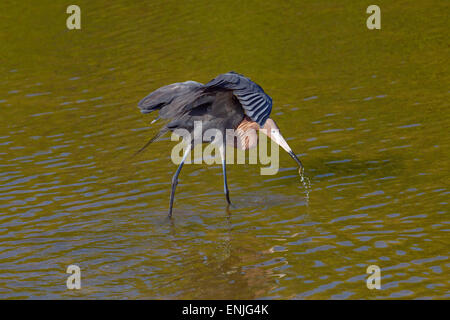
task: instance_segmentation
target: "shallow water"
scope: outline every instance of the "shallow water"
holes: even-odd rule
[[[337,4],[321,1],[299,3],[264,1],[235,1],[217,2],[196,1],[135,4],[124,1],[78,1],[82,14],[82,29],[76,32],[65,29],[65,4],[42,0],[40,5],[2,1],[0,12],[0,298],[101,298],[306,299],[449,298],[449,200],[449,130],[448,3],[443,1],[378,3],[382,11],[382,30],[369,31],[365,25],[367,4],[345,1]],[[167,219],[170,182],[176,167],[170,160],[171,141],[167,137],[136,157],[131,157],[157,129],[148,125],[154,117],[141,115],[136,103],[149,92],[166,84],[190,79],[205,82],[230,69],[245,74],[259,83],[274,100],[272,116],[304,165],[311,184],[308,194],[301,182],[293,162],[287,154],[281,153],[281,171],[275,176],[260,176],[259,165],[230,165],[228,170],[232,207],[226,208],[220,166],[186,165],[181,172],[172,222]],[[66,267],[72,263],[81,266],[82,290],[72,291],[66,289]],[[366,267],[375,264],[381,268],[381,291],[366,288]]]

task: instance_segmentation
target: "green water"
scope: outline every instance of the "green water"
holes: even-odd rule
[[[68,1],[1,1],[0,6],[0,298],[8,298],[249,299],[308,299],[449,298],[449,161],[449,46],[448,37],[449,3],[445,1],[377,1],[381,9],[381,30],[367,30],[365,10],[371,1],[163,1],[159,2],[107,1],[80,1],[82,30],[69,31],[66,27]],[[230,69],[245,74],[260,84],[274,100],[272,115],[294,151],[300,156],[312,183],[308,202],[294,163],[286,153],[280,154],[281,171],[275,176],[260,176],[258,165],[229,165],[228,179],[233,207],[226,209],[220,166],[186,165],[181,172],[172,222],[167,219],[170,182],[176,167],[170,160],[171,143],[168,137],[135,158],[130,157],[158,130],[148,126],[153,117],[140,114],[137,101],[162,85],[189,79],[204,82]],[[81,266],[82,290],[67,290],[65,269],[72,263]],[[366,268],[373,263],[381,268],[381,290],[368,290]]]

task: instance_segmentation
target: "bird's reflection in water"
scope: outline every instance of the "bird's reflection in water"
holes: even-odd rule
[[[180,296],[196,299],[253,299],[265,297],[269,292],[277,287],[277,275],[273,268],[261,262],[272,259],[268,250],[257,250],[259,240],[251,236],[244,243],[235,239],[242,239],[242,233],[237,238],[233,226],[233,206],[226,206],[223,212],[222,227],[223,231],[214,242],[210,242],[208,253],[203,247],[199,247],[198,254],[192,254],[196,250],[179,250],[179,244],[173,244],[177,249],[177,255],[182,257],[177,261],[183,265],[181,274],[178,274],[169,281],[161,285],[163,293],[165,288],[172,287],[182,287],[184,292],[179,292]],[[177,227],[177,218],[166,218],[170,229],[171,236],[178,239],[184,235]]]

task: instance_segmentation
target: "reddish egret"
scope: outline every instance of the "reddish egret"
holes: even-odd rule
[[[246,77],[234,72],[229,72],[220,75],[206,84],[190,81],[172,84],[162,87],[151,93],[139,102],[138,107],[145,114],[159,109],[159,115],[154,121],[161,118],[170,120],[140,151],[167,132],[179,129],[185,129],[192,133],[194,129],[194,121],[202,121],[202,137],[204,131],[212,128],[221,131],[222,137],[226,137],[226,129],[236,129],[236,137],[240,140],[240,148],[245,149],[254,147],[257,142],[257,136],[244,134],[252,129],[256,131],[263,128],[263,132],[284,149],[299,164],[299,172],[302,173],[303,167],[301,162],[280,133],[276,124],[269,116],[272,108],[272,100],[261,87]],[[183,156],[182,160],[174,175],[172,180],[169,211],[169,217],[173,216],[172,212],[175,190],[178,183],[178,177],[187,156],[194,143],[194,138]],[[221,144],[219,148],[222,162],[224,185],[224,191],[228,204],[230,204],[228,185],[227,186],[225,144]]]

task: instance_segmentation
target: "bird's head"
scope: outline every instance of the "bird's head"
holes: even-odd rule
[[[294,159],[299,166],[299,171],[301,175],[303,171],[303,166],[301,162],[296,155],[292,150],[284,138],[281,134],[279,129],[277,125],[273,119],[269,118],[268,118],[265,123],[263,127],[260,129],[266,129],[260,131],[264,133],[287,152],[288,152],[290,156]]]

